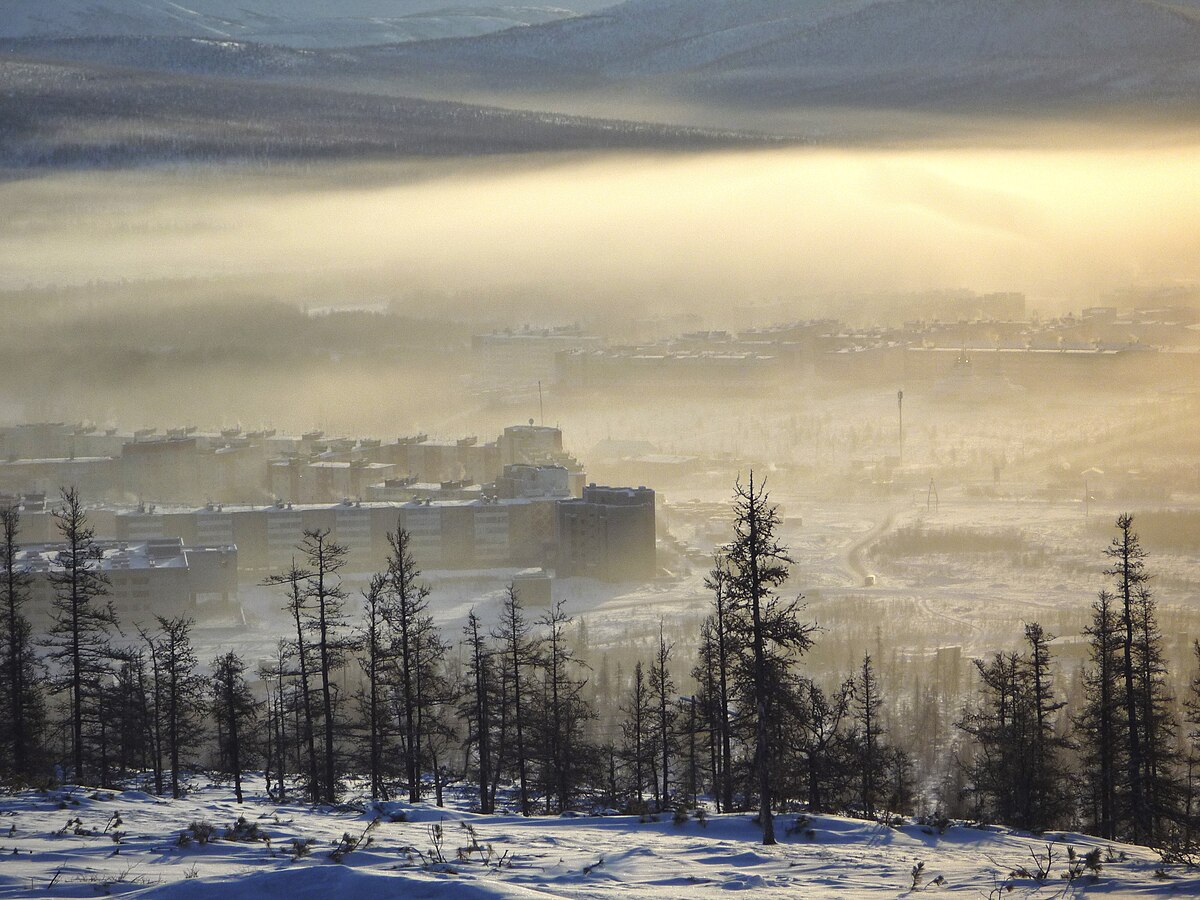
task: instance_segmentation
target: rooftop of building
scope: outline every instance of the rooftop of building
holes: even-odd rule
[[[145,540],[123,541],[96,541],[95,546],[99,553],[98,562],[101,571],[166,569],[187,569],[189,554],[217,552],[236,552],[234,545],[213,545],[185,546],[179,538],[154,538]],[[31,573],[44,573],[63,569],[58,559],[67,545],[60,543],[21,545],[16,556],[17,566]]]

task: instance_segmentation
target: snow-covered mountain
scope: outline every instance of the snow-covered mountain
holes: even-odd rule
[[[420,43],[369,51],[381,64],[388,56],[395,71],[407,77],[549,88],[559,81],[600,84],[636,83],[740,103],[896,103],[985,102],[1042,104],[1056,99],[1093,101],[1158,100],[1200,104],[1200,4],[1188,0],[1173,5],[1152,0],[717,0],[630,0],[598,14],[464,40]]]
[[[516,26],[538,24],[598,9],[612,0],[555,0],[545,3],[496,0],[340,0],[336,3],[319,0],[172,0],[6,0],[0,19],[0,38],[184,37],[247,41],[297,47],[334,47],[392,43],[448,37],[469,37]]]

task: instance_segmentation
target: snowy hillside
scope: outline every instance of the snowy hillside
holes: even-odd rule
[[[761,847],[749,815],[736,814],[644,821],[632,816],[551,818],[480,815],[426,805],[352,803],[330,810],[269,801],[257,791],[240,807],[226,788],[209,786],[177,802],[138,792],[111,793],[69,788],[0,798],[0,898],[79,897],[106,894],[176,900],[211,898],[456,898],[668,898],[718,896],[725,891],[752,891],[754,895],[835,898],[905,897],[921,891],[965,897],[1196,897],[1200,891],[1200,876],[1175,867],[1162,868],[1154,852],[1073,834],[1024,835],[993,827],[903,825],[898,827],[832,816],[780,817],[781,842],[774,847]],[[1094,849],[1096,872],[1082,858]],[[1050,871],[1037,881],[1039,863]]]
[[[595,84],[635,82],[639,85],[736,102],[805,102],[925,104],[959,100],[1040,105],[1051,99],[1122,102],[1129,97],[1196,104],[1200,99],[1200,14],[1186,4],[1173,6],[1145,0],[876,0],[783,2],[766,0],[732,3],[727,0],[631,0],[601,14],[466,40],[416,44],[370,52],[406,77],[474,79],[514,86],[549,86],[563,77]]]
[[[182,4],[160,0],[7,0],[0,22],[0,38],[81,38],[103,36],[195,37],[270,43],[293,47],[331,47],[389,43],[447,37],[467,37],[516,26],[542,23],[605,6],[604,0],[566,0],[562,3],[506,3],[502,0],[346,0],[337,4],[307,0],[288,2],[277,0],[190,0]]]
[[[1200,0],[835,0],[632,0],[582,16],[543,7],[456,6],[453,10],[430,10],[437,0],[356,0],[339,8],[339,19],[324,19],[312,0],[283,16],[265,0],[245,12],[234,0],[199,0],[186,10],[162,0],[65,0],[48,20],[39,0],[22,0],[0,28],[0,45],[12,54],[189,72],[368,85],[370,90],[454,97],[456,91],[491,94],[633,88],[644,94],[757,107],[854,106],[1038,111],[1139,106],[1200,112]],[[571,13],[592,11],[607,0],[570,0]],[[429,34],[447,39],[412,40]]]
[[[591,149],[691,149],[760,145],[771,142],[760,136],[505,110],[463,104],[334,91],[242,80],[194,78],[189,76],[0,58],[0,120],[8,124],[0,147],[0,168],[84,168],[149,164],[158,162],[277,161],[292,159],[369,159]]]

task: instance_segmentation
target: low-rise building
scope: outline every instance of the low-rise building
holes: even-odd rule
[[[157,538],[141,541],[97,541],[95,566],[108,580],[107,594],[97,602],[111,602],[118,617],[124,623],[152,623],[155,616],[171,617],[195,614],[198,604],[208,602],[228,603],[237,598],[237,548],[231,545],[190,547],[177,538]],[[59,543],[21,545],[15,565],[31,576],[30,600],[26,608],[35,629],[44,630],[53,620],[53,604],[56,596],[53,574],[62,570],[59,558],[66,545]]]

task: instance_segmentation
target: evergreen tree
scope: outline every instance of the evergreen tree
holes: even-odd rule
[[[182,767],[194,753],[203,709],[204,683],[197,672],[198,662],[189,636],[194,621],[186,617],[166,618],[158,615],[159,634],[152,642],[152,651],[157,657],[157,670],[162,683],[160,690],[160,706],[156,709],[161,721],[161,733],[165,751],[170,760],[170,785],[172,798],[179,799],[182,795],[180,779]]]
[[[879,689],[878,680],[869,654],[864,654],[862,664],[852,684],[853,706],[857,729],[859,780],[859,801],[866,816],[874,818],[876,814],[876,800],[882,789],[886,761],[881,746],[880,738],[882,733],[881,714],[883,703]]]
[[[306,754],[306,792],[313,803],[319,802],[322,796],[321,782],[315,743],[316,734],[311,677],[313,652],[306,637],[305,626],[308,613],[307,604],[309,597],[306,587],[312,573],[308,570],[299,568],[294,558],[288,572],[268,577],[264,584],[270,586],[287,586],[287,604],[285,608],[290,614],[295,634],[295,642],[289,654],[287,674],[298,677],[294,711],[303,714],[303,724],[296,729],[298,753],[302,744]],[[285,673],[282,659],[279,674],[281,680]],[[295,668],[290,668],[291,659],[295,659]]]
[[[222,771],[228,772],[233,777],[236,802],[243,803],[243,772],[251,760],[252,735],[254,731],[259,706],[244,678],[246,665],[233,650],[215,659],[212,664],[213,676],[210,711],[218,730],[218,760]]]
[[[1118,823],[1126,798],[1122,790],[1124,783],[1121,773],[1126,770],[1122,762],[1127,751],[1121,672],[1121,618],[1115,608],[1113,595],[1106,590],[1100,592],[1092,607],[1092,620],[1084,630],[1089,640],[1089,659],[1082,676],[1085,692],[1083,707],[1073,722],[1079,739],[1092,830],[1101,837],[1115,840],[1119,834]]]
[[[372,800],[387,799],[387,791],[384,779],[384,756],[391,717],[387,700],[387,676],[394,662],[390,653],[391,642],[385,614],[388,580],[386,574],[375,574],[363,594],[364,618],[359,644],[361,651],[360,663],[366,679],[366,687],[360,700],[362,724],[365,735],[365,758]]]
[[[420,579],[420,572],[411,553],[411,539],[406,530],[398,527],[396,531],[388,534],[389,554],[387,565],[389,596],[387,615],[393,638],[399,688],[398,702],[402,745],[410,802],[417,802],[421,799],[422,748],[424,735],[421,728],[423,708],[420,695],[421,661],[423,630],[426,626],[429,589]]]
[[[494,636],[500,645],[502,705],[504,724],[502,745],[506,743],[510,727],[514,736],[513,744],[514,760],[519,781],[519,798],[521,814],[528,817],[531,813],[528,786],[528,748],[526,740],[525,715],[528,711],[529,672],[537,660],[537,646],[530,636],[531,627],[525,617],[518,590],[513,583],[507,589],[502,608],[499,627]]]
[[[675,685],[668,668],[673,646],[665,640],[662,621],[660,618],[659,639],[649,678],[649,695],[655,709],[655,722],[658,746],[658,758],[661,762],[659,776],[661,791],[656,787],[655,793],[660,811],[668,808],[671,802],[670,779],[670,759],[674,752],[676,715]]]
[[[0,716],[0,773],[24,780],[35,772],[34,760],[45,718],[45,707],[37,658],[32,639],[32,628],[23,608],[29,599],[30,575],[17,563],[20,512],[14,507],[1,507],[0,512],[0,661],[0,675],[4,680],[3,711]]]
[[[622,758],[630,783],[629,790],[632,808],[641,813],[645,808],[644,792],[648,773],[653,770],[654,744],[650,737],[653,708],[649,689],[642,662],[638,661],[635,665],[632,682],[625,704],[621,707],[624,717],[622,724]]]
[[[1027,660],[1029,699],[1033,714],[1030,761],[1028,776],[1030,784],[1026,799],[1025,820],[1028,828],[1039,833],[1064,821],[1069,813],[1069,802],[1066,789],[1067,777],[1062,756],[1070,744],[1057,734],[1057,714],[1066,704],[1054,695],[1049,647],[1052,636],[1045,633],[1037,622],[1025,625],[1025,636],[1029,647]]]
[[[306,590],[310,615],[309,627],[315,637],[310,642],[314,647],[320,682],[324,745],[324,776],[320,798],[329,805],[336,801],[338,784],[335,735],[339,725],[335,694],[334,673],[344,665],[346,653],[354,645],[346,633],[347,627],[344,609],[346,594],[341,585],[340,572],[347,562],[348,549],[331,540],[329,529],[311,529],[305,531],[299,549],[304,556],[310,573]]]
[[[556,601],[538,621],[544,630],[541,641],[542,703],[539,719],[539,741],[542,757],[543,781],[549,809],[552,803],[559,813],[566,811],[580,791],[591,752],[584,739],[584,725],[594,714],[582,695],[587,680],[577,677],[576,672],[582,665],[567,641],[566,630],[572,620],[564,611],[562,601]]]
[[[773,823],[772,784],[773,757],[777,749],[771,742],[772,705],[779,680],[772,677],[786,672],[792,660],[811,646],[812,626],[800,622],[797,616],[801,598],[786,602],[775,594],[788,578],[791,560],[786,547],[775,537],[780,520],[776,507],[769,504],[769,496],[761,485],[756,488],[751,471],[748,484],[736,483],[734,508],[734,538],[725,551],[729,566],[728,593],[744,629],[738,644],[748,651],[750,658],[745,670],[748,676],[748,694],[753,702],[755,728],[754,763],[759,799],[759,817],[765,845],[776,843]]]
[[[64,546],[58,554],[49,578],[55,593],[52,609],[53,621],[48,634],[48,657],[59,670],[51,682],[52,689],[68,691],[70,741],[74,779],[82,781],[85,775],[85,751],[84,724],[87,716],[97,717],[101,683],[112,657],[111,634],[117,627],[117,618],[110,603],[101,603],[109,588],[109,580],[99,567],[102,553],[95,540],[94,530],[88,521],[82,500],[74,487],[61,489],[62,507],[52,514]]]
[[[731,695],[729,679],[733,671],[735,657],[742,649],[737,643],[737,637],[746,629],[737,627],[736,612],[731,605],[730,591],[733,581],[726,558],[718,553],[705,585],[713,594],[713,611],[709,618],[711,639],[710,643],[711,667],[716,676],[713,688],[713,724],[719,746],[719,777],[720,806],[729,812],[733,807],[733,790],[732,729],[730,718],[730,703]]]
[[[468,668],[467,673],[470,684],[469,700],[465,712],[469,724],[468,742],[473,742],[476,750],[480,803],[480,811],[485,814],[494,812],[494,795],[492,785],[493,761],[492,740],[493,718],[491,702],[494,691],[494,663],[476,611],[471,609],[464,630],[468,655]]]
[[[1123,634],[1121,653],[1127,749],[1127,777],[1131,823],[1130,838],[1135,844],[1147,840],[1152,830],[1144,783],[1146,767],[1142,714],[1136,686],[1135,641],[1136,617],[1135,605],[1139,591],[1150,577],[1144,571],[1145,552],[1132,528],[1132,516],[1123,513],[1117,520],[1116,526],[1121,532],[1104,553],[1113,563],[1105,573],[1115,579]]]
[[[853,681],[845,682],[829,696],[812,679],[802,678],[788,695],[793,711],[793,746],[791,750],[800,758],[806,788],[808,808],[814,812],[827,811],[835,806],[829,801],[839,793],[837,782],[839,769],[845,771],[846,750],[842,727],[845,720],[850,714],[853,695]]]

